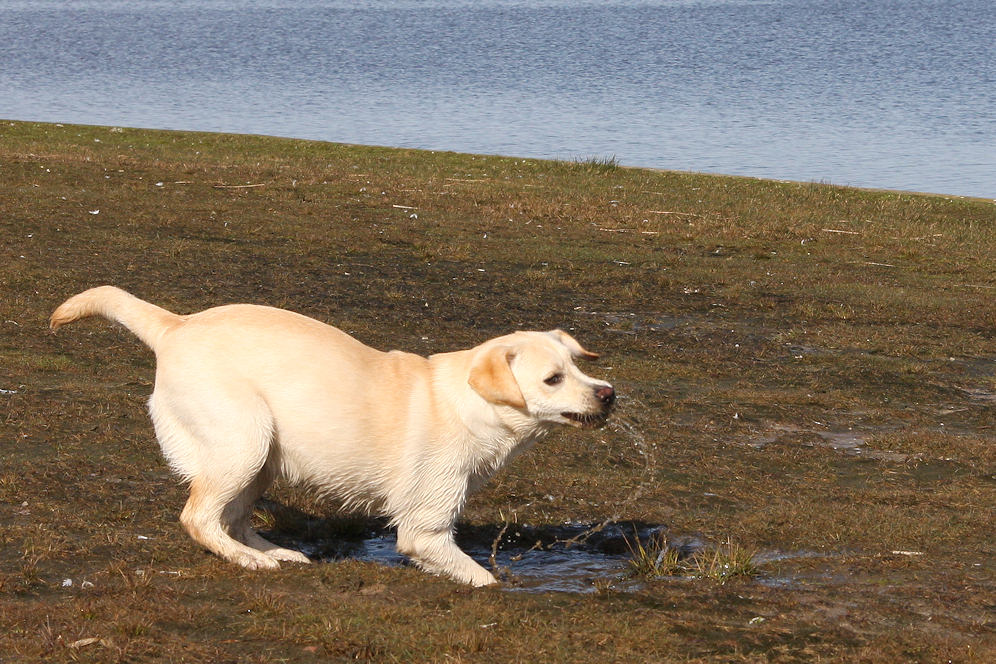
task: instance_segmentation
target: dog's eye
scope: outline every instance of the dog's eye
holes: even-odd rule
[[[564,377],[563,373],[556,373],[543,380],[546,384],[551,386],[556,385],[562,382]]]

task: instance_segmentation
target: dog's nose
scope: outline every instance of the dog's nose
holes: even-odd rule
[[[613,386],[605,386],[596,390],[595,395],[601,402],[607,406],[612,405],[615,399],[615,392]]]

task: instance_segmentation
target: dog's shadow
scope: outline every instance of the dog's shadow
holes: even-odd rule
[[[254,515],[254,526],[263,537],[283,547],[301,551],[314,561],[327,561],[353,558],[360,559],[370,559],[368,543],[382,540],[393,532],[384,520],[371,517],[346,515],[316,516],[291,505],[265,498],[258,501]],[[402,556],[395,554],[401,561]]]

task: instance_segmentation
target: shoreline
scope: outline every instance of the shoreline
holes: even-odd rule
[[[615,160],[614,156],[606,158],[598,156],[570,159],[535,157],[486,152],[464,152],[456,150],[423,148],[336,141],[261,133],[223,132],[182,129],[169,129],[97,124],[68,123],[0,118],[0,123],[20,123],[59,126],[74,126],[107,129],[118,127],[134,131],[156,131],[198,134],[254,137],[296,141],[302,141],[346,146],[419,151],[429,153],[447,153],[510,159],[525,159],[538,161],[572,163],[593,160]],[[880,187],[837,184],[832,182],[799,180],[790,179],[694,170],[680,170],[618,163],[618,168],[666,173],[681,173],[728,178],[742,178],[768,182],[798,185],[820,185],[899,195],[934,196],[945,198],[996,203],[996,194],[992,197],[941,193],[925,191],[894,189]]]

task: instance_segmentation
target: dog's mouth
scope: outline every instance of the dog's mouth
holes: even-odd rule
[[[570,425],[585,429],[595,429],[604,426],[608,417],[609,411],[597,413],[583,413],[562,412],[561,416],[568,420]]]

